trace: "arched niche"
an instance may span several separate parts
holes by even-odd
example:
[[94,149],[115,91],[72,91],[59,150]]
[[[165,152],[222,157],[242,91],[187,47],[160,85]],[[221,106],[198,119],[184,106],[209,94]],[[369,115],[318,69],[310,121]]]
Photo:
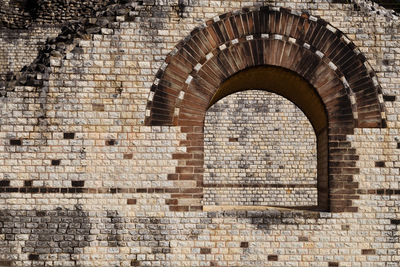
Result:
[[328,166],[328,117],[325,106],[317,92],[307,81],[297,74],[284,68],[272,66],[257,66],[259,67],[248,68],[233,75],[224,81],[216,91],[211,99],[208,108],[218,101],[231,94],[252,89],[262,90],[278,94],[289,100],[301,109],[308,119],[313,127],[317,141],[317,178],[318,200],[318,205],[312,208],[320,210],[329,210],[329,191]]
[[[202,164],[203,151],[202,144],[202,128],[206,110],[215,100],[224,95],[224,84],[234,80],[232,88],[241,89],[241,83],[252,83],[256,87],[261,85],[256,82],[266,76],[275,89],[264,84],[259,88],[267,90],[275,90],[298,105],[310,119],[318,136],[328,136],[318,139],[318,146],[327,148],[318,153],[319,161],[324,164],[324,168],[317,167],[324,171],[321,187],[321,199],[329,199],[320,202],[319,209],[335,211],[358,211],[352,201],[358,198],[357,192],[358,184],[352,179],[359,171],[355,163],[357,159],[356,151],[346,139],[346,135],[352,134],[355,127],[386,127],[382,93],[376,75],[360,51],[344,34],[322,19],[293,10],[265,6],[259,8],[242,10],[218,16],[192,31],[190,35],[177,45],[167,58],[157,74],[149,96],[146,112],[145,125],[161,125],[180,126],[189,138],[181,144],[187,147],[187,154],[176,169],[176,173],[171,175],[180,189],[180,197],[187,199],[180,204],[176,204],[175,210],[201,210]],[[314,93],[289,90],[285,85],[290,79],[300,81],[312,88]],[[197,185],[194,189],[179,185],[179,179],[191,180]],[[244,74],[255,78],[242,78]],[[325,115],[315,116],[323,110]],[[193,204],[186,200],[193,197]]]
[[292,102],[280,95],[264,90],[250,89],[232,93],[217,101],[207,110],[204,125],[204,152],[203,205],[211,207],[235,206],[243,209],[263,206],[302,209],[317,209],[318,205],[317,170],[317,140],[315,132],[309,120],[301,110]]

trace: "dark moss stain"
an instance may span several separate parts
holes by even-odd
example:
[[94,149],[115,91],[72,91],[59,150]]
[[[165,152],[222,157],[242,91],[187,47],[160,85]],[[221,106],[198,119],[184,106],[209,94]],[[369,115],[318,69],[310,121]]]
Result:
[[123,242],[123,237],[121,233],[125,227],[123,218],[119,215],[118,211],[109,211],[111,210],[107,211],[107,219],[108,219],[106,223],[107,239],[108,245],[110,247],[123,247],[127,245]]
[[117,143],[115,139],[109,139],[111,140],[106,140],[105,143],[106,146],[113,146],[117,144]]
[[390,222],[392,226],[393,227],[387,228],[390,230],[385,231],[386,240],[388,243],[397,244],[400,242],[400,237],[399,233],[400,227],[400,219],[391,219]]
[[51,160],[51,165],[56,166],[60,165],[61,161],[62,160],[57,159],[59,160]]
[[0,260],[0,266],[8,267],[9,266],[14,266],[13,261],[9,260]]
[[[166,218],[148,217],[139,217],[132,219],[135,224],[136,228],[135,234],[137,234],[137,241],[140,246],[147,247],[151,247],[151,253],[156,255],[158,254],[163,256],[163,257],[167,254],[171,253],[170,242],[168,236],[169,230],[167,230],[167,225],[171,225],[170,220]],[[187,237],[191,235],[191,231],[185,233]]]
[[39,260],[39,255],[37,254],[29,254],[28,256],[28,260],[32,261],[36,261]]
[[5,187],[10,186],[10,180],[0,180],[0,187]]
[[74,139],[75,137],[75,133],[69,132],[65,133],[63,133],[63,138],[66,139]]
[[[11,248],[15,246],[14,242],[19,234],[28,234],[29,237],[22,249],[22,253],[27,254],[27,258],[32,261],[38,261],[44,264],[44,259],[51,255],[64,254],[69,255],[69,259],[65,258],[65,264],[71,263],[76,266],[75,255],[82,253],[84,247],[89,246],[91,225],[89,220],[88,213],[84,211],[78,206],[73,210],[59,208],[54,210],[0,210],[0,234],[4,234],[6,238],[5,247]],[[10,257],[12,257],[11,253],[10,249]]]
[[86,181],[71,181],[72,188],[73,187],[83,187],[85,182]]
[[249,223],[255,225],[257,230],[264,230],[267,234],[271,229],[271,225],[297,225],[308,224],[310,220],[315,220],[314,224],[319,225],[325,223],[321,220],[321,214],[318,212],[296,211],[269,210],[268,210],[262,211],[234,211],[212,212],[207,212],[207,217],[213,221],[213,218],[237,218],[239,223]]
[[13,146],[21,146],[22,145],[22,141],[18,139],[11,139],[10,141],[10,145]]

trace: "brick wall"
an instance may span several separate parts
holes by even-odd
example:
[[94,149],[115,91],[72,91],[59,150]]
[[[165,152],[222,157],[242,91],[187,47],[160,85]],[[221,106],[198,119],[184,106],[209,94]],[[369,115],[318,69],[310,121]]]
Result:
[[[306,11],[338,28],[360,51],[375,72],[381,89],[387,127],[355,126],[352,133],[336,131],[332,138],[318,141],[319,146],[330,142],[331,149],[324,152],[338,163],[323,168],[331,177],[347,171],[334,186],[337,199],[329,199],[351,209],[346,210],[316,211],[255,207],[240,210],[238,206],[206,209],[200,205],[204,199],[203,178],[203,156],[204,132],[202,126],[145,126],[152,86],[159,81],[159,69],[172,62],[169,54],[177,43],[184,38],[196,27],[216,16],[246,7],[264,5],[261,1],[200,1],[165,1],[140,1],[130,7],[128,14],[117,14],[120,6],[112,6],[113,13],[99,13],[97,18],[80,22],[63,30],[58,38],[46,41],[49,46],[39,52],[32,67],[0,88],[0,266],[307,266],[398,266],[400,259],[398,230],[400,222],[399,205],[400,196],[399,173],[399,109],[398,104],[399,22],[391,13],[366,1],[354,1],[350,5],[323,1],[272,1],[270,6],[290,8],[299,12]],[[356,102],[368,107],[367,95],[360,95]],[[1,69],[9,68],[2,58]],[[314,20],[303,13],[306,22]],[[179,71],[173,78],[182,79]],[[16,36],[15,44],[22,43]]]
[[[59,33],[59,28],[50,26],[48,27],[33,27],[28,30],[24,29],[17,29],[11,30],[4,28],[0,28],[0,82],[2,80],[11,79],[14,74],[22,70],[23,67],[28,65],[36,59],[40,47],[45,45],[47,38],[56,37]],[[9,72],[11,77],[6,77]]]

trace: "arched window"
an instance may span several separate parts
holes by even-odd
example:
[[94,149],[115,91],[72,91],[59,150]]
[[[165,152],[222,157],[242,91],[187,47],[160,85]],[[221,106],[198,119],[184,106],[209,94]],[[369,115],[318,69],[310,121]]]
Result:
[[367,127],[372,128],[386,127],[386,118],[384,110],[382,92],[374,72],[359,49],[340,31],[322,19],[303,13],[282,8],[272,8],[264,6],[252,9],[246,9],[221,15],[207,22],[203,26],[192,31],[190,35],[177,45],[168,56],[156,76],[147,104],[145,124],[179,126],[187,138],[180,143],[185,147],[185,152],[173,156],[179,160],[179,165],[169,177],[174,180],[173,187],[179,193],[170,196],[174,199],[168,202],[171,210],[201,210],[203,198],[204,158],[204,121],[208,108],[225,96],[251,88],[261,89],[281,95],[294,103],[303,111],[313,126],[317,141],[317,176],[318,204],[316,209],[337,212],[353,212],[358,210],[353,201],[358,198],[357,192],[358,184],[352,177],[360,172],[356,164],[358,157],[346,136],[353,134],[355,128]]
[[218,101],[206,111],[204,126],[204,205],[249,206],[313,207],[318,206],[317,171],[317,155],[316,137],[312,126],[302,111],[291,102],[283,97],[276,94],[258,90],[249,90],[232,94]]

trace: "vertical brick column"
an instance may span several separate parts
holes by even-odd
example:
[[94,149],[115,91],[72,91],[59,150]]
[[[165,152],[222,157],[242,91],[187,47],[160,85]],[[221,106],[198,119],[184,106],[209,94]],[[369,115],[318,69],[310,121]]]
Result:
[[351,147],[351,142],[346,140],[346,135],[353,133],[352,129],[339,128],[341,129],[330,129],[329,140],[329,180],[330,192],[331,212],[355,212],[359,209],[354,206],[352,200],[360,198],[357,194],[358,183],[354,181],[353,176],[359,173],[359,168],[355,166],[358,159],[356,152],[356,149]]
[[174,181],[175,188],[172,189],[171,198],[166,200],[166,204],[170,206],[170,211],[195,211],[202,210],[201,202],[203,197],[203,175],[204,171],[203,167],[204,159],[204,141],[203,126],[181,126],[181,131],[186,134],[186,140],[180,141],[180,145],[186,148],[186,152],[174,153],[172,158],[178,160],[178,165],[176,168],[176,172],[168,175],[168,179]]
[[329,160],[328,137],[328,129],[324,128],[321,132],[316,133],[317,137],[317,174],[318,180],[317,178],[318,198],[318,209],[323,210],[329,210],[330,206],[329,191],[329,183],[328,170]]

